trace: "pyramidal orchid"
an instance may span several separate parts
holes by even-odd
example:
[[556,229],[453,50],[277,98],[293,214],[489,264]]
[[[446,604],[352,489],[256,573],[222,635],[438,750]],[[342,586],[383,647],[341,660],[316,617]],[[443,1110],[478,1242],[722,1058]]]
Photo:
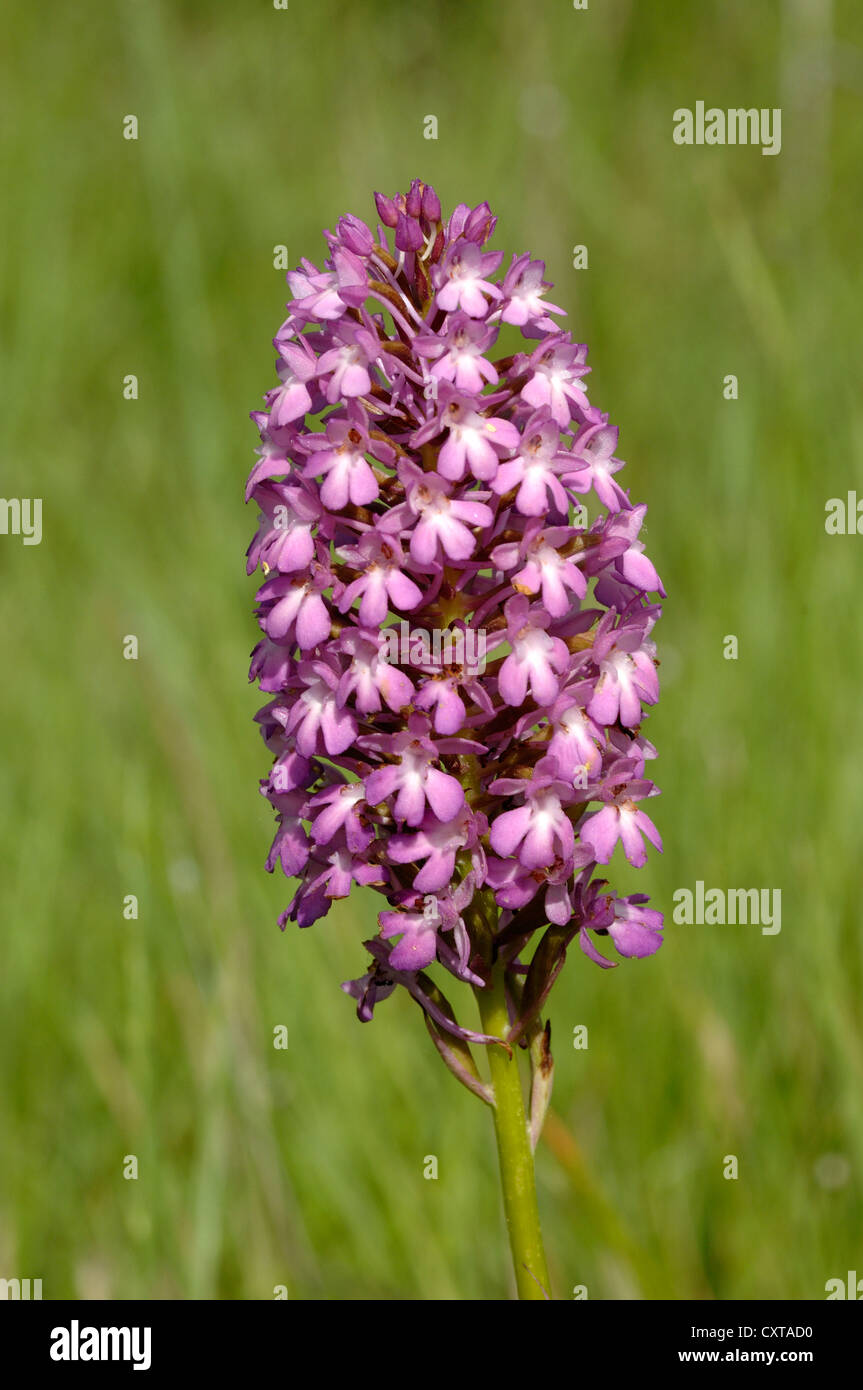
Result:
[[[278,380],[253,416],[262,442],[245,494],[261,509],[258,530],[248,550],[248,572],[262,571],[251,676],[269,698],[256,717],[274,762],[260,788],[278,817],[267,869],[279,866],[297,885],[279,921],[309,927],[356,886],[375,889],[385,900],[365,971],[344,986],[363,1021],[399,986],[416,1001],[441,1056],[457,1078],[494,1111],[505,1207],[519,1296],[551,1297],[538,1220],[532,1157],[551,1092],[550,1026],[541,1016],[572,941],[601,968],[654,953],[661,943],[662,917],[640,893],[621,898],[598,872],[617,847],[638,868],[661,838],[645,806],[658,791],[645,772],[656,751],[640,730],[659,693],[652,632],[664,591],[640,539],[646,509],[622,487],[617,428],[588,396],[587,350],[560,325],[565,311],[548,300],[543,261],[485,249],[497,223],[487,204],[457,206],[445,222],[435,190],[415,179],[407,194],[375,195],[378,227],[349,214],[329,233],[322,269],[306,259],[287,276],[291,298],[275,340]],[[479,1019],[460,1020],[441,986],[448,976],[474,990]],[[519,1074],[519,1053],[527,1054],[532,1075],[526,1106]],[[477,1064],[476,1047],[487,1049],[487,1080]]]

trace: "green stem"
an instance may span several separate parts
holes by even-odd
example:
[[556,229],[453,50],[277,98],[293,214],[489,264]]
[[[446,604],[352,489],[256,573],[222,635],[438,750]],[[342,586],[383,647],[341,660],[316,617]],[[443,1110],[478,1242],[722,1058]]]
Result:
[[[526,1120],[516,1047],[510,1057],[503,1048],[489,1045],[488,1053],[495,1104],[494,1114],[504,1206],[519,1298],[523,1300],[543,1300],[551,1298],[550,1285],[540,1228],[533,1159]],[[505,1038],[510,1028],[506,1006],[503,969],[497,965],[493,970],[490,985],[476,991],[483,1031],[494,1036]]]

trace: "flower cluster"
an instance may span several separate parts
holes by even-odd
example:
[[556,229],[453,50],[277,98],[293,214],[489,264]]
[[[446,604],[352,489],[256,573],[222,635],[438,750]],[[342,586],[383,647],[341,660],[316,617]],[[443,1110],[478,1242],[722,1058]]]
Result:
[[[541,261],[484,249],[497,223],[487,204],[456,207],[445,224],[436,191],[416,179],[406,195],[377,196],[377,232],[353,215],[339,220],[322,270],[307,260],[287,276],[292,298],[275,340],[279,381],[254,417],[262,443],[246,489],[262,514],[248,554],[248,571],[263,570],[257,613],[263,636],[254,650],[250,676],[270,698],[257,717],[274,765],[261,787],[279,817],[268,863],[299,883],[279,922],[310,926],[355,884],[375,886],[387,900],[366,975],[345,985],[363,1019],[398,983],[407,987],[439,1029],[462,1038],[489,1040],[461,1026],[424,970],[435,960],[459,979],[483,987],[491,958],[506,960],[518,996],[535,1015],[573,937],[598,965],[612,965],[595,943],[609,937],[620,956],[647,956],[660,946],[662,919],[641,894],[620,898],[593,872],[609,862],[619,840],[631,865],[645,864],[647,840],[660,850],[662,841],[643,804],[658,791],[645,772],[656,751],[640,731],[646,708],[659,698],[652,630],[664,590],[639,538],[647,508],[633,504],[619,481],[618,431],[588,398],[586,348],[559,327]],[[429,638],[416,659],[383,639],[388,627],[406,624]],[[483,672],[454,657],[466,646],[439,642],[470,631],[483,637]],[[545,929],[536,970],[521,959],[535,932]],[[500,333],[516,341],[519,350],[495,356]]]

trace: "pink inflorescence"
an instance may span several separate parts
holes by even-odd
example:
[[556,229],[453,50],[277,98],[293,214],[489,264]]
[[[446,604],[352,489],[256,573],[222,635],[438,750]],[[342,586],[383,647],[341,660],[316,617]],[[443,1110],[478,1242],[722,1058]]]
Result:
[[[662,917],[640,893],[620,898],[593,871],[608,862],[619,839],[631,865],[645,864],[645,839],[661,850],[660,836],[642,804],[658,791],[644,771],[656,751],[640,732],[646,709],[659,699],[652,628],[661,610],[647,596],[665,591],[639,537],[647,507],[633,504],[620,482],[617,429],[587,397],[587,349],[556,324],[563,310],[547,301],[543,262],[517,255],[501,274],[502,252],[483,250],[497,223],[487,204],[457,206],[444,226],[436,191],[416,179],[406,195],[377,196],[378,232],[353,215],[340,218],[322,271],[306,259],[287,276],[292,298],[276,338],[278,381],[254,416],[262,442],[246,491],[262,511],[247,570],[263,569],[257,612],[263,636],[253,653],[250,675],[271,698],[256,717],[275,762],[261,786],[279,821],[267,864],[300,882],[280,921],[309,926],[357,884],[375,886],[387,900],[366,975],[345,985],[366,1020],[378,999],[402,983],[442,1028],[469,1038],[483,1037],[456,1025],[424,971],[435,960],[462,981],[484,985],[490,919],[494,954],[525,975],[520,956],[537,930],[554,929],[549,977],[575,935],[590,959],[609,967],[593,936],[610,938],[621,956],[646,956],[661,944]],[[517,351],[494,356],[500,332],[518,340]]]

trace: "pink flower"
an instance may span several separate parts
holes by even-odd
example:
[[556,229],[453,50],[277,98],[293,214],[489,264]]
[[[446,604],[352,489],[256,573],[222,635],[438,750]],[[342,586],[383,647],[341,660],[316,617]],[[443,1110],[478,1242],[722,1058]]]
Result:
[[506,858],[517,855],[520,864],[530,871],[551,866],[557,861],[571,862],[575,841],[573,825],[565,813],[564,804],[571,795],[571,789],[559,779],[555,759],[545,758],[538,763],[533,776],[528,782],[517,779],[499,779],[490,789],[505,794],[520,793],[525,797],[523,806],[500,814],[491,824],[490,843],[496,853]]
[[519,444],[521,437],[515,426],[503,418],[480,414],[474,407],[471,401],[449,390],[441,394],[442,406],[441,423],[448,432],[448,438],[438,454],[438,472],[449,481],[460,481],[468,470],[479,480],[494,479],[498,471],[499,457]]
[[481,253],[477,244],[460,239],[450,246],[441,264],[432,271],[432,281],[437,291],[436,307],[448,313],[460,308],[470,317],[481,318],[489,311],[486,296],[498,301],[502,296],[501,290],[486,278],[497,270],[502,260],[502,252]]
[[[464,791],[457,779],[434,766],[441,751],[427,736],[428,722],[419,716],[411,716],[406,731],[396,735],[389,743],[389,750],[398,760],[377,769],[366,779],[366,798],[373,806],[392,797],[395,817],[414,827],[420,824],[426,811],[426,804],[439,821],[450,821],[461,811],[465,800]],[[365,740],[363,747],[372,748],[379,746],[379,741]]]
[[517,487],[515,506],[525,516],[544,516],[552,506],[565,518],[568,508],[568,496],[558,477],[565,470],[567,456],[559,450],[559,431],[553,419],[544,411],[539,411],[526,422],[520,453],[500,466],[491,484],[493,492],[502,495]]
[[592,419],[585,389],[580,379],[590,370],[586,365],[586,345],[574,345],[561,334],[541,342],[529,359],[517,365],[528,372],[529,379],[521,390],[522,400],[536,409],[547,409],[561,429],[568,426],[574,412],[585,412],[585,422]]
[[525,598],[518,597],[509,600],[505,607],[508,639],[512,646],[512,652],[506,657],[500,670],[498,681],[500,693],[508,706],[519,707],[525,700],[528,690],[538,705],[550,704],[558,697],[561,676],[568,670],[569,653],[564,641],[548,634],[549,618],[539,609],[531,609]]
[[[644,546],[644,509],[621,484],[617,427],[586,397],[587,349],[555,326],[542,260],[523,252],[502,271],[503,253],[486,249],[497,221],[486,203],[457,205],[445,220],[436,192],[416,178],[405,193],[375,195],[380,226],[346,214],[326,234],[321,268],[305,259],[287,275],[291,299],[276,338],[278,378],[253,416],[261,441],[245,490],[261,512],[247,555],[248,572],[264,571],[256,597],[260,637],[249,669],[268,699],[256,718],[272,764],[260,787],[279,820],[266,867],[278,865],[298,883],[279,922],[309,926],[357,884],[378,889],[386,901],[367,973],[346,985],[364,1020],[398,983],[420,1004],[443,1054],[463,1081],[484,1092],[451,1042],[496,1041],[459,1023],[436,982],[442,970],[482,991],[493,959],[504,971],[512,1018],[510,1046],[531,1033],[572,939],[604,969],[612,965],[595,944],[605,935],[625,958],[651,955],[661,941],[661,918],[639,894],[622,899],[595,873],[621,843],[632,865],[641,866],[661,837],[641,804],[658,792],[644,771],[656,751],[641,731],[659,692],[652,634],[664,590]],[[592,498],[588,525],[581,499]]]
[[504,305],[501,315],[502,321],[519,326],[530,325],[542,331],[556,331],[556,327],[549,313],[565,314],[565,310],[558,306],[544,303],[543,296],[550,283],[543,280],[545,265],[543,261],[531,261],[529,254],[514,258],[503,284]]
[[362,626],[375,627],[383,622],[391,605],[400,610],[409,611],[417,607],[422,601],[422,591],[402,570],[404,558],[399,541],[391,532],[381,529],[362,533],[357,545],[339,547],[338,555],[355,566],[361,571],[343,590],[338,605],[342,613],[347,612],[356,599],[360,598],[359,619]]
[[481,392],[487,383],[496,384],[499,379],[497,370],[483,355],[497,338],[494,330],[463,313],[455,313],[448,318],[445,331],[440,334],[427,333],[418,335],[415,341],[415,350],[421,357],[433,360],[430,374],[440,380],[453,383],[457,389],[471,394]]
[[339,511],[348,505],[363,506],[378,499],[379,486],[372,467],[365,456],[369,452],[389,463],[395,456],[391,447],[370,440],[365,411],[352,399],[343,418],[329,418],[325,436],[313,435],[300,441],[300,447],[310,456],[303,473],[306,478],[324,477],[320,490],[320,501],[327,510]]
[[437,474],[423,473],[411,465],[400,463],[399,474],[405,483],[408,507],[416,520],[410,542],[410,554],[419,564],[428,565],[435,563],[442,552],[449,560],[462,561],[473,555],[477,542],[469,527],[489,527],[495,516],[488,506],[469,497],[463,499],[453,498],[447,481]]
[[601,809],[586,816],[579,825],[580,839],[593,850],[597,863],[608,864],[618,840],[622,843],[626,857],[634,867],[643,867],[647,857],[642,835],[646,837],[658,850],[662,851],[662,842],[658,831],[649,817],[637,807],[636,801],[656,793],[651,783],[641,780],[626,780],[632,770],[621,761],[612,768],[602,789],[591,795],[601,797],[606,803]]
[[270,409],[269,424],[275,428],[281,428],[301,418],[311,409],[312,401],[306,383],[316,375],[317,367],[313,355],[305,348],[287,343],[280,346],[281,361],[276,366],[282,385],[269,394],[268,403]]

